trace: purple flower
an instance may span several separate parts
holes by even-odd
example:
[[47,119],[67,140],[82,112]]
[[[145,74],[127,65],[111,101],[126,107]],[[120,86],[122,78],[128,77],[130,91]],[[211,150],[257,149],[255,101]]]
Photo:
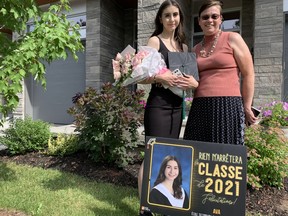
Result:
[[272,115],[272,110],[267,110],[263,112],[263,116],[266,117],[268,117]]
[[287,102],[283,102],[283,108],[284,110],[288,110],[288,103]]

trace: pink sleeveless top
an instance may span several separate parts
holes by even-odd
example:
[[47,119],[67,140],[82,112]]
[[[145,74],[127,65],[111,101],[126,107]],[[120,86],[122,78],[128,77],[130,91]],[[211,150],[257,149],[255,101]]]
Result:
[[[219,37],[215,48],[213,52],[210,56],[205,58],[200,56],[201,44],[197,44],[195,48],[199,73],[200,80],[199,85],[195,92],[194,97],[233,96],[241,96],[240,90],[239,69],[237,66],[236,60],[234,59],[233,50],[229,43],[229,32],[222,32]],[[214,36],[209,36],[205,38],[207,43],[214,40]]]

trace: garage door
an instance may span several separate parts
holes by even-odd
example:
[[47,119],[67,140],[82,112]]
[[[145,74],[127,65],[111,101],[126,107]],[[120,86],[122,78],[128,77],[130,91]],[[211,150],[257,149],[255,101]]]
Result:
[[85,53],[77,53],[79,59],[77,62],[70,56],[65,60],[58,60],[46,66],[46,71],[47,89],[44,91],[40,84],[32,81],[32,87],[29,91],[33,94],[31,96],[30,94],[31,102],[33,119],[39,119],[43,120],[47,122],[58,124],[71,124],[73,120],[72,116],[67,113],[67,109],[73,106],[72,98],[76,93],[80,92],[84,92],[85,88]]

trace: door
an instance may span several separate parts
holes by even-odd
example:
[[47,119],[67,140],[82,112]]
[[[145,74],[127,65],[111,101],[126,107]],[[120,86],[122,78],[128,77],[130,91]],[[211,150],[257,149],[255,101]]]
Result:
[[33,119],[40,119],[47,122],[51,123],[60,124],[71,124],[73,120],[72,116],[67,113],[67,109],[73,106],[72,98],[76,93],[80,92],[84,92],[85,88],[85,53],[83,52],[77,54],[79,58],[77,62],[70,56],[65,60],[58,60],[53,62],[49,65],[46,65],[46,75],[47,87],[45,91],[42,86],[34,81],[32,81],[32,87],[29,91],[33,94],[29,96],[31,99],[32,113]]

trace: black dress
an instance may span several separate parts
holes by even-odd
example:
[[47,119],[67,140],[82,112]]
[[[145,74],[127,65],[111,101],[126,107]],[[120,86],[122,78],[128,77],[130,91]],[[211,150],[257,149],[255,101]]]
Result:
[[[170,90],[156,84],[152,84],[152,87],[148,97],[146,107],[145,106],[144,122],[145,136],[153,136],[170,138],[174,138],[178,139],[180,133],[182,122],[182,98],[174,94]],[[159,37],[160,47],[159,51],[163,56],[166,64],[169,69],[168,56],[169,51],[160,38]]]

